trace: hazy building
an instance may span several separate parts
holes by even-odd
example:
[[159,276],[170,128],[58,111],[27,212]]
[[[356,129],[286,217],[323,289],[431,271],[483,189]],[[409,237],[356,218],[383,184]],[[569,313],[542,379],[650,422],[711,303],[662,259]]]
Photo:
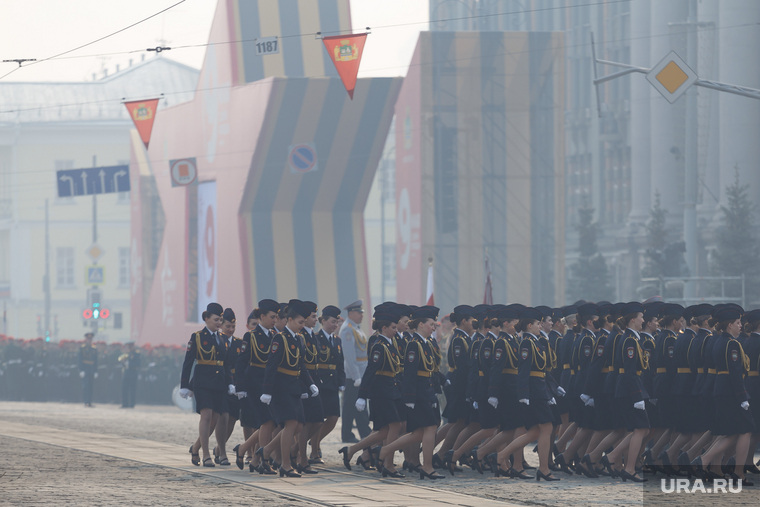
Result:
[[[84,320],[82,314],[88,303],[85,269],[95,262],[87,252],[93,244],[93,196],[58,198],[56,170],[129,164],[130,131],[134,127],[121,98],[141,98],[165,94],[159,105],[160,109],[189,99],[197,81],[198,71],[161,56],[131,65],[108,76],[106,72],[89,82],[0,82],[0,303],[4,315],[0,331],[19,338],[45,336],[48,330],[52,339],[79,339],[92,323]],[[100,285],[103,307],[110,311],[109,317],[99,322],[98,339],[123,341],[129,338],[131,253],[129,236],[130,218],[130,193],[97,195],[97,243],[102,251],[97,264],[104,267],[104,282]],[[50,308],[46,312],[45,281],[46,265],[50,272],[49,294]]]

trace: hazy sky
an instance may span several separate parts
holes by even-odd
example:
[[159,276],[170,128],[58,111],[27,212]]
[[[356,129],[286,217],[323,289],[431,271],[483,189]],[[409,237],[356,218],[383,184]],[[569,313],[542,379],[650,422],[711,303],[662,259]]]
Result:
[[[22,58],[42,59],[82,45],[121,29],[178,2],[178,0],[132,0],[121,2],[114,0],[4,0],[0,13],[0,60]],[[100,77],[105,67],[111,75],[118,63],[123,70],[131,59],[139,61],[141,53],[118,54],[157,46],[163,39],[168,46],[206,44],[217,0],[187,0],[176,7],[139,25],[107,39],[67,55],[61,59],[43,62],[19,69],[2,80],[7,81],[72,81],[91,80],[94,72]],[[366,44],[359,76],[388,76],[405,75],[419,32],[427,29],[428,0],[351,0],[352,26],[359,32],[366,26],[373,28]],[[170,50],[165,54],[171,58],[198,68],[202,65],[205,47]],[[0,63],[0,77],[17,67],[17,63]],[[385,25],[422,22],[399,27],[375,28]]]

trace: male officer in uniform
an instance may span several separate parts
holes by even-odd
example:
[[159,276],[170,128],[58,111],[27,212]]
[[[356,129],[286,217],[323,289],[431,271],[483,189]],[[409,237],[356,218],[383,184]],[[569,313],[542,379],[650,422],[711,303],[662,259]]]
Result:
[[343,443],[355,443],[359,441],[352,432],[354,419],[356,420],[357,428],[362,439],[370,434],[369,419],[366,411],[357,412],[355,405],[358,394],[358,390],[367,362],[367,337],[360,327],[363,317],[362,300],[358,300],[344,307],[347,312],[347,317],[340,329],[339,335],[343,348],[346,380],[342,410],[342,429],[341,434]]
[[91,331],[84,334],[85,339],[85,343],[80,347],[78,360],[80,372],[80,376],[83,380],[83,401],[86,407],[92,407],[93,380],[97,375],[97,350],[92,343],[94,335]]

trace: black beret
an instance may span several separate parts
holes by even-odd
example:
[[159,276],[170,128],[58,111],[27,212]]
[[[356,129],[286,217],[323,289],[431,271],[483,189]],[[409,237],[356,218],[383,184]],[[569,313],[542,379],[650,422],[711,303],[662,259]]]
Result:
[[303,303],[310,313],[316,313],[318,308],[317,304],[311,301],[304,301]]
[[517,320],[521,318],[522,312],[525,308],[525,306],[517,303],[513,303],[502,308],[500,313],[500,317],[506,320]]
[[673,303],[664,303],[660,308],[659,313],[660,317],[671,316],[677,318],[681,318],[684,314],[684,308],[682,305]]
[[288,303],[289,310],[292,310],[297,314],[305,318],[307,318],[312,313],[310,309],[303,301],[296,299],[291,299]]
[[433,306],[425,305],[427,306],[417,307],[412,314],[414,320],[431,319],[436,320],[439,312],[439,308]]
[[276,313],[280,311],[281,308],[279,303],[277,301],[270,299],[263,299],[258,302],[258,307],[261,312],[265,314],[272,311]]
[[579,321],[585,322],[586,321],[594,316],[598,316],[598,311],[597,306],[593,303],[585,303],[577,307]]
[[226,321],[231,322],[235,322],[236,320],[234,311],[230,308],[226,308],[223,313],[223,320]]
[[661,308],[666,304],[661,301],[652,301],[652,302],[644,304],[644,317],[645,321],[649,321],[653,318],[659,317]]
[[460,305],[455,307],[450,317],[451,320],[456,322],[473,317],[474,315],[474,308],[469,305]]
[[713,316],[716,322],[733,321],[741,318],[742,313],[738,307],[732,306],[725,306],[716,312]]
[[542,311],[538,308],[527,307],[522,309],[521,313],[520,318],[524,320],[536,320],[540,321],[543,317]]
[[327,305],[329,306],[324,307],[322,311],[322,318],[328,318],[332,317],[335,318],[339,318],[341,314],[341,310],[336,306],[332,305]]
[[573,305],[569,305],[562,308],[562,313],[564,317],[565,317],[577,314],[578,310],[577,306]]
[[257,319],[258,318],[257,313],[257,309],[253,309],[249,314],[247,320],[249,321],[253,319]]
[[694,305],[690,307],[691,309],[691,317],[708,316],[712,314],[713,306],[704,302],[703,304]]
[[760,322],[760,309],[756,309],[746,313],[744,317],[747,323],[752,324],[756,324],[754,323]]
[[221,316],[223,313],[223,307],[219,304],[214,302],[207,304],[206,312],[207,312],[212,315],[217,315]]
[[620,315],[624,316],[639,313],[639,312],[644,313],[644,305],[639,302],[630,302],[623,304],[620,308]]
[[540,306],[536,306],[535,309],[537,309],[542,315],[542,319],[544,318],[551,317],[552,315],[552,310],[551,308],[547,306],[542,305]]

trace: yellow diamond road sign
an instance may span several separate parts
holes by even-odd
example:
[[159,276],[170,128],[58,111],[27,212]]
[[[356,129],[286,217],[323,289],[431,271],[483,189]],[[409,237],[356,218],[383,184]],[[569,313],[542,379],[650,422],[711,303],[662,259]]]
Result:
[[663,96],[667,100],[671,103],[675,102],[698,78],[697,74],[674,52],[672,51],[648,72],[646,78]]
[[95,262],[102,256],[104,252],[102,248],[98,244],[94,243],[86,250],[87,255]]

